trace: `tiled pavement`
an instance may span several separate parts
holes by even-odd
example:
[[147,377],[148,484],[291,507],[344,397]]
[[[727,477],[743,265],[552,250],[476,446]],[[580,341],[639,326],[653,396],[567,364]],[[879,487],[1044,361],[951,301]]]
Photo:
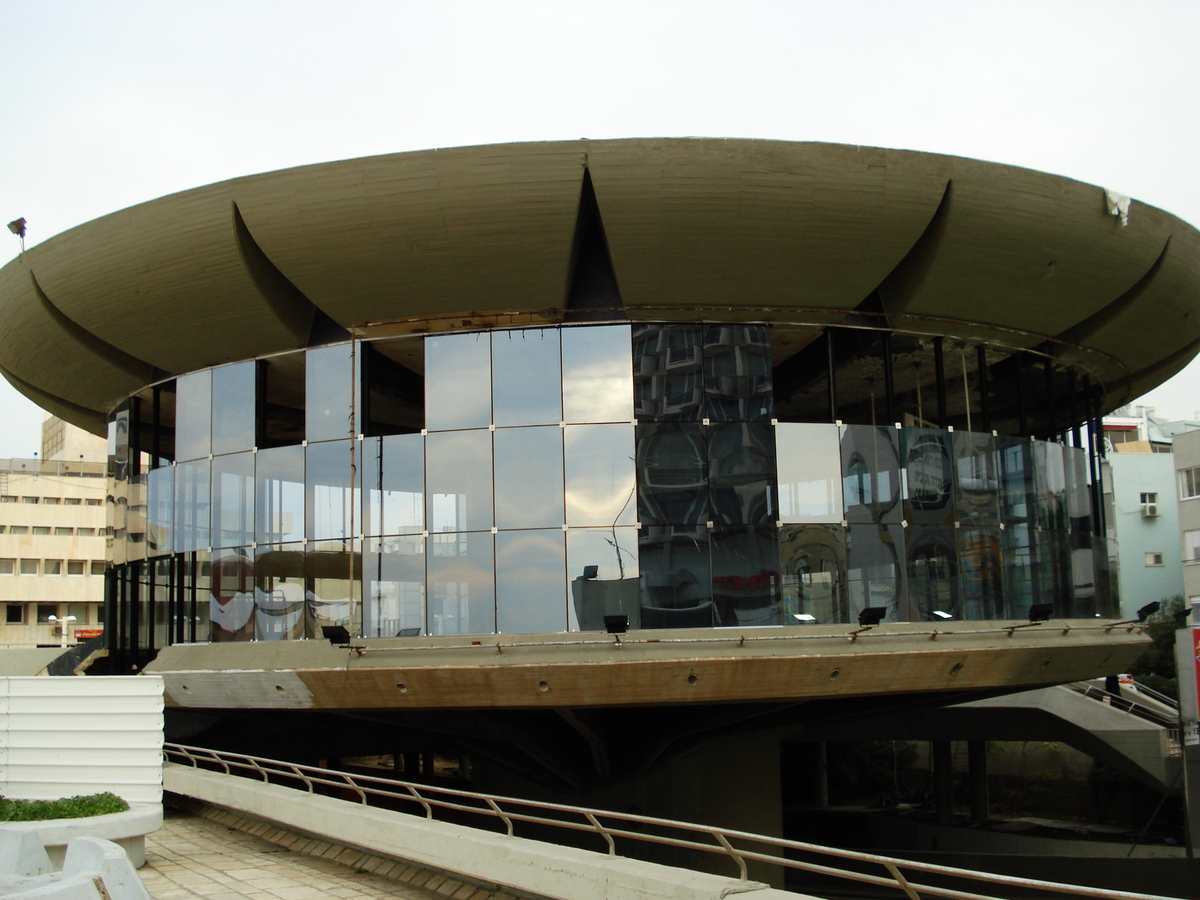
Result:
[[[153,900],[302,900],[376,898],[403,898],[407,900],[512,900],[511,895],[485,889],[395,862],[288,834],[254,822],[217,813],[218,820],[167,808],[162,829],[146,838],[146,865],[138,871]],[[271,841],[260,836],[254,831],[271,836]],[[206,816],[217,812],[204,809]]]

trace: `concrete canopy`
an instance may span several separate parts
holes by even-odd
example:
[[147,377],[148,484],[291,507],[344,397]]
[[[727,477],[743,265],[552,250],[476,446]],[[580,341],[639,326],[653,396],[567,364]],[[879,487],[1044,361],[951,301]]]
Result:
[[0,370],[27,396],[66,419],[99,432],[110,409],[128,394],[167,375],[305,346],[317,316],[349,329],[400,320],[435,319],[445,328],[501,313],[536,314],[543,321],[564,318],[585,172],[590,176],[626,315],[634,319],[696,318],[832,324],[878,291],[887,318],[880,325],[1014,348],[1039,347],[1086,369],[1107,391],[1106,408],[1113,408],[1173,375],[1200,349],[1200,233],[1159,209],[1133,202],[1126,224],[1109,212],[1104,189],[1049,174],[963,158],[853,146],[730,139],[638,139],[501,145],[415,152],[327,163],[250,176],[175,194],[94,220],[36,246],[0,271]]

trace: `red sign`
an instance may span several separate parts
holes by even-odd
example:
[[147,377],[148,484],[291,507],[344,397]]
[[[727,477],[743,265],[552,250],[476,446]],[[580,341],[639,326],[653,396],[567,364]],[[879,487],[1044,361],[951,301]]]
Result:
[[105,633],[103,627],[99,628],[76,628],[74,631],[74,637],[79,641],[95,638]]

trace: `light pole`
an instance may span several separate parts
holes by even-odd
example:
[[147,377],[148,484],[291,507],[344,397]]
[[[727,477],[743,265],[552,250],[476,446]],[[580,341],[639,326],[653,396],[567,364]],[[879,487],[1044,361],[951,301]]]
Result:
[[60,623],[60,646],[65,650],[68,646],[68,630],[71,624],[77,620],[77,616],[69,615],[61,618],[54,615],[47,616],[49,623]]

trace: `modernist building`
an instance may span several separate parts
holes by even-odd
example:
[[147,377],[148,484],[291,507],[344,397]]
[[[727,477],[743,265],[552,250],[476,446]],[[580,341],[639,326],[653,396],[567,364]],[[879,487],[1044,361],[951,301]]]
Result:
[[[110,438],[109,661],[116,671],[162,671],[172,707],[275,715],[373,709],[373,726],[496,748],[538,743],[525,755],[563,784],[599,779],[649,766],[666,752],[649,735],[694,735],[765,714],[762,704],[843,710],[1043,684],[1123,670],[1144,645],[1136,632],[1103,626],[1114,614],[1098,474],[1100,416],[1180,370],[1200,348],[1200,234],[1167,213],[1065,178],[990,163],[904,151],[761,141],[686,139],[564,142],[441,150],[339,162],[252,176],[163,198],[84,225],[33,248],[0,271],[0,366],[13,384],[53,412]],[[619,710],[647,745],[636,753],[579,710]],[[1064,628],[1011,630],[1042,603]],[[306,729],[310,742],[350,732],[344,719],[337,729]],[[526,717],[487,725],[480,709]],[[446,710],[473,710],[469,725]]]

